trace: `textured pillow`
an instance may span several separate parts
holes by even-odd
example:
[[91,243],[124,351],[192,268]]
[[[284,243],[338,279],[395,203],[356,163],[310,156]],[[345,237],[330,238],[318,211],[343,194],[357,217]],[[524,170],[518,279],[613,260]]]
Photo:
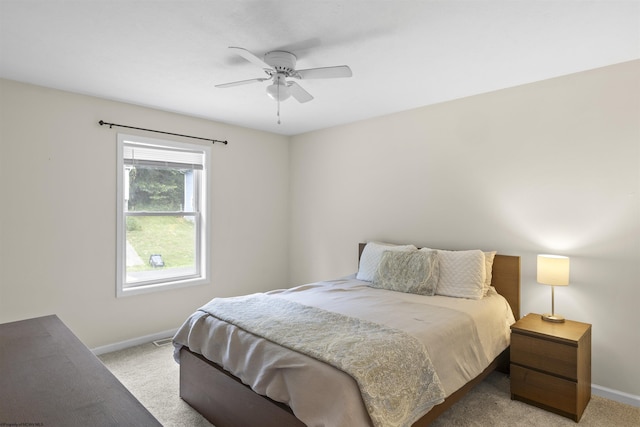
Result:
[[374,242],[368,242],[363,250],[360,260],[359,269],[356,278],[359,280],[367,281],[371,282],[373,279],[384,251],[409,251],[418,249],[413,245],[396,245]]
[[490,252],[484,252],[485,260],[485,276],[484,289],[483,296],[486,296],[488,292],[491,285],[492,279],[492,268],[496,252],[497,251],[492,251]]
[[473,299],[481,299],[484,294],[484,286],[486,275],[485,254],[479,250],[457,251],[451,251],[437,250],[440,266],[440,276],[436,290],[436,294],[440,295]]
[[439,272],[438,256],[436,251],[384,251],[370,287],[385,289],[394,291],[424,295],[434,295],[438,280]]

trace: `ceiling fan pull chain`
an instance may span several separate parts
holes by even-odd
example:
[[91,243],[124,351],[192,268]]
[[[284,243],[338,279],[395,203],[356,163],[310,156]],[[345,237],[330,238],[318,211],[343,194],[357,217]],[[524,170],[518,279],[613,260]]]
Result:
[[281,124],[280,115],[280,101],[278,101],[278,109],[277,113],[278,119],[277,123],[280,125]]
[[[281,124],[280,117],[280,86],[282,85],[278,84],[277,87],[277,110],[278,122],[276,122],[280,125]],[[279,83],[279,81],[277,82]]]

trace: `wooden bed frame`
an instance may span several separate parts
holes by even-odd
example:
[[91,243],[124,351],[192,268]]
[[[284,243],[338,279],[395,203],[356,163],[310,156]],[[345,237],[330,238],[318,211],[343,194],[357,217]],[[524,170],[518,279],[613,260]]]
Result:
[[[250,427],[254,426],[273,427],[303,427],[304,423],[295,417],[288,406],[256,393],[218,365],[184,347],[180,351],[180,397],[217,427]],[[520,256],[495,255],[492,273],[492,286],[507,299],[517,320],[520,316]],[[423,427],[427,426],[459,400],[478,383],[493,371],[497,369],[508,373],[509,361],[509,347],[479,375],[433,408],[412,426]],[[359,243],[359,259],[366,244]]]

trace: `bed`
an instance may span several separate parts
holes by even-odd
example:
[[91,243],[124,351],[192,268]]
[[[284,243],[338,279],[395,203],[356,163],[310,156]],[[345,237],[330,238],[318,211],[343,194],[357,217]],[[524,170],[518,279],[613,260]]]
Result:
[[[369,425],[395,425],[373,415],[364,393],[360,379],[311,356],[286,349],[287,343],[279,345],[267,338],[247,332],[250,328],[225,318],[206,305],[187,319],[174,338],[175,356],[180,365],[180,397],[217,427],[240,426]],[[469,313],[461,312],[467,325],[428,333],[443,336],[465,329],[479,329],[478,324],[490,323],[486,313],[506,304],[512,320],[504,319],[507,325],[476,332],[481,338],[469,338],[469,342],[481,342],[454,349],[443,343],[425,345],[436,369],[447,373],[440,378],[442,399],[431,398],[429,406],[422,406],[410,416],[410,424],[400,423],[396,425],[427,426],[495,369],[508,370],[509,324],[520,315],[520,258],[492,253],[493,264],[489,267],[491,289],[478,300],[437,295],[431,297],[377,288],[360,277],[365,259],[370,259],[366,245],[361,243],[359,247],[359,270],[357,275],[283,290],[277,290],[260,297],[279,304],[308,304],[362,318],[366,327],[376,327],[368,323],[390,323],[393,330],[405,328],[406,320],[394,313],[407,312],[412,319],[411,328],[419,321],[441,325],[440,320],[461,311],[458,304],[471,308]],[[374,314],[356,311],[356,316],[350,311],[354,301],[364,301],[379,308]],[[226,310],[232,312],[242,306],[261,303],[257,300],[239,299]],[[384,250],[384,260],[395,261],[400,255]],[[424,299],[429,301],[430,319],[421,308]],[[441,251],[441,255],[462,253],[466,251]],[[470,360],[457,359],[464,353],[469,353]],[[419,335],[423,333],[408,329],[408,335]]]

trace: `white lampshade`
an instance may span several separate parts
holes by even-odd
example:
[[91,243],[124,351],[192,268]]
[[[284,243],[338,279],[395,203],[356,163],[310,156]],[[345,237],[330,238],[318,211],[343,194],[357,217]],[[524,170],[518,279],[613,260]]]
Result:
[[543,284],[557,286],[567,286],[569,282],[570,262],[568,257],[555,255],[537,255],[537,282]]

